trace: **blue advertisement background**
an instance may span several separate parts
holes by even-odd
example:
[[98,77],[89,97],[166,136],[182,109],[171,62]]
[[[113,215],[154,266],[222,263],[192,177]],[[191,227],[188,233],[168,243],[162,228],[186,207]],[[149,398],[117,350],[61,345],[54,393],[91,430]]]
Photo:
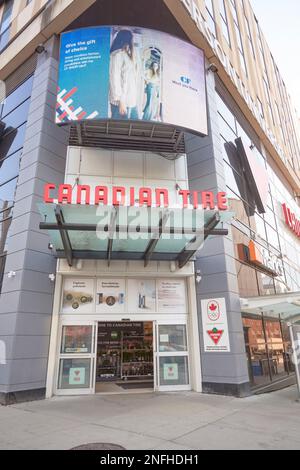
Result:
[[[106,118],[108,113],[108,94],[110,50],[110,46],[111,28],[101,28],[98,27],[79,30],[63,34],[61,40],[60,56],[59,75],[59,87],[61,91],[64,89],[68,92],[75,87],[79,90],[71,97],[74,101],[73,106],[75,109],[81,106],[88,116],[97,110],[98,114],[97,119]],[[95,40],[95,44],[88,45],[88,54],[100,54],[100,60],[92,60],[83,67],[79,67],[74,69],[64,70],[68,60],[73,59],[79,56],[80,52],[72,52],[73,47],[69,48],[67,46],[71,44],[77,48],[80,47],[79,43],[87,43]],[[66,118],[63,122],[69,121]],[[68,49],[71,52],[67,53]]]

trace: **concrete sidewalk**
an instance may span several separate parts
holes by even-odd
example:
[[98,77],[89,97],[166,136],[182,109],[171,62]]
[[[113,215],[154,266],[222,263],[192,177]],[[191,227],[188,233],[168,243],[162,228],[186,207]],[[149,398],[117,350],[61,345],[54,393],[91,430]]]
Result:
[[129,450],[144,449],[196,450],[207,449],[300,449],[300,403],[295,402],[298,393],[295,386],[278,392],[243,399],[190,393],[168,393],[103,396],[98,395],[85,397],[58,397],[48,400],[5,407],[0,407],[0,449],[67,449],[87,443],[100,442],[118,444]]

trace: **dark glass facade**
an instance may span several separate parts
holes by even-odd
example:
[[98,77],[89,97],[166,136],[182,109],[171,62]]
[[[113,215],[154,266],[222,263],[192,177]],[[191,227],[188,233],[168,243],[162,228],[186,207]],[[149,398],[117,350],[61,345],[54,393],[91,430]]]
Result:
[[245,342],[247,357],[250,383],[254,387],[259,387],[284,378],[294,373],[294,367],[291,355],[291,344],[287,325],[278,318],[271,318],[246,315],[248,316],[243,316],[243,322]]
[[19,171],[20,162],[25,136],[26,126],[29,109],[33,78],[34,77],[30,77],[11,93],[7,97],[4,103],[0,108],[0,120],[1,124],[5,129],[5,137],[1,138],[0,147],[0,231],[1,236],[0,241],[0,292],[1,292],[4,269],[5,269],[6,249],[7,240],[12,218],[12,214]]

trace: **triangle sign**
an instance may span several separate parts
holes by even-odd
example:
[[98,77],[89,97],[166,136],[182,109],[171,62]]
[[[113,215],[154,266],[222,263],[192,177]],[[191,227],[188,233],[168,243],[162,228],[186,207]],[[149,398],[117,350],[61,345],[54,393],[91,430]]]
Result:
[[216,328],[212,329],[214,330],[207,331],[207,332],[212,340],[215,344],[215,345],[219,345],[218,344],[224,332],[224,330],[219,330]]

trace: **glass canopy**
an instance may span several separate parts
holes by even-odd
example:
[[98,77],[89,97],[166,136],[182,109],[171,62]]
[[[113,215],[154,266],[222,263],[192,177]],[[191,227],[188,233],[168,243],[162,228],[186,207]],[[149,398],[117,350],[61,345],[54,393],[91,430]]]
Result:
[[234,213],[228,212],[209,211],[188,209],[170,209],[139,207],[127,207],[42,204],[38,204],[43,221],[40,225],[40,229],[49,231],[51,242],[56,251],[57,257],[66,258],[71,266],[74,259],[107,259],[109,263],[112,260],[144,260],[146,266],[152,260],[178,261],[179,267],[185,266],[202,246],[206,238],[211,235],[227,235],[228,231],[223,225],[232,219]]
[[284,320],[291,323],[300,323],[300,292],[291,292],[287,293],[270,296],[253,297],[248,299],[241,299],[241,309],[243,313],[250,313],[256,315],[264,315],[267,317],[273,317],[278,318],[278,314]]

